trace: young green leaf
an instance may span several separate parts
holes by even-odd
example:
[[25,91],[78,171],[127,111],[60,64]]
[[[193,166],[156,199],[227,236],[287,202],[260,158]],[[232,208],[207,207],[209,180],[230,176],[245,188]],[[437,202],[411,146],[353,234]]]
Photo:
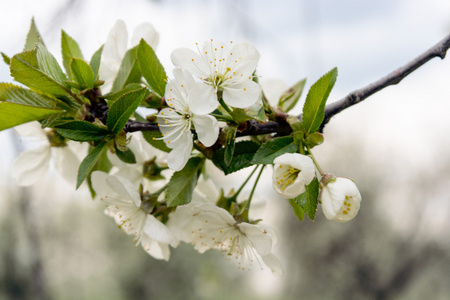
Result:
[[98,75],[101,59],[101,57],[103,49],[103,44],[93,55],[91,58],[90,63],[89,63],[94,73],[96,81],[98,79]]
[[71,37],[63,30],[62,29],[61,40],[61,44],[63,63],[64,68],[66,72],[69,77],[69,79],[72,79],[71,62],[73,58],[77,58],[82,60],[84,59],[81,51],[77,42]]
[[103,141],[92,150],[84,159],[81,163],[78,170],[76,189],[78,189],[86,177],[92,170],[103,153],[106,149],[107,142]]
[[91,89],[94,88],[95,75],[89,64],[87,64],[84,60],[76,58],[73,58],[71,61],[70,66],[72,77],[75,81],[77,83],[82,87]]
[[289,199],[289,203],[290,203],[294,213],[300,221],[303,221],[305,212],[302,207],[300,207],[294,199]]
[[236,143],[233,157],[229,165],[226,165],[224,161],[225,149],[222,148],[215,152],[212,160],[215,165],[227,175],[252,165],[252,159],[259,146],[258,144],[252,141],[242,141]]
[[142,133],[144,138],[149,144],[158,149],[165,152],[169,152],[173,149],[168,148],[162,139],[162,135],[160,131],[143,131]]
[[133,83],[140,83],[142,75],[136,57],[137,47],[133,48],[128,50],[122,60],[121,65],[118,72],[113,84],[112,88],[112,92],[118,91],[122,89],[127,85]]
[[144,39],[141,39],[137,52],[137,58],[141,72],[144,77],[149,85],[153,94],[161,99],[164,95],[167,75],[162,65],[156,55],[153,49],[148,45]]
[[185,167],[181,170],[174,173],[170,180],[168,184],[166,196],[167,198],[167,206],[175,206],[187,204],[191,202],[192,196],[193,191],[197,184],[197,180],[200,173],[205,160],[204,158],[194,157],[190,158]]
[[58,109],[54,109],[38,107],[20,104],[1,101],[0,104],[0,131],[6,129],[22,124],[37,120],[41,120],[53,114],[59,113],[63,112]]
[[107,124],[108,129],[114,133],[114,134],[118,134],[123,128],[132,114],[133,114],[144,97],[148,94],[148,90],[144,87],[143,88],[129,92],[124,94],[115,101],[111,106],[108,113]]
[[309,134],[317,131],[319,128],[324,118],[324,110],[327,99],[335,83],[337,76],[337,68],[334,68],[323,76],[311,86],[304,104],[303,109],[302,123],[305,130],[306,134]]
[[282,94],[279,100],[278,106],[280,107],[282,111],[287,112],[294,108],[300,98],[304,88],[304,86],[306,82],[306,78],[301,80],[295,84],[285,92]]
[[306,213],[309,218],[313,221],[314,221],[315,215],[317,209],[319,192],[319,181],[315,177],[312,182],[308,185],[307,184],[305,192],[293,199]]
[[0,83],[0,101],[4,101],[19,104],[38,107],[45,108],[55,108],[59,101],[55,99],[42,94],[37,93],[32,91],[10,83]]
[[10,65],[11,61],[10,57],[5,54],[6,53],[0,52],[1,55],[4,62],[8,65]]
[[272,164],[274,159],[279,156],[285,153],[294,153],[298,151],[298,146],[294,142],[294,138],[289,136],[287,137],[283,137],[275,138],[264,143],[258,150],[254,155],[252,162],[254,164]]
[[83,121],[71,121],[55,127],[56,131],[63,136],[71,140],[83,142],[86,141],[99,141],[104,139],[108,135],[112,133],[105,129],[99,127],[89,122]]
[[121,151],[117,148],[115,149],[117,157],[122,161],[129,164],[134,164],[136,163],[136,159],[134,153],[129,149],[128,149],[125,151]]
[[40,69],[38,62],[37,53],[36,49],[16,54],[11,60],[11,75],[17,81],[29,87],[33,88],[42,92],[57,95],[59,96],[66,95],[69,91],[64,85],[49,74]]
[[224,161],[227,166],[230,166],[231,160],[232,160],[235,148],[235,142],[237,130],[237,126],[227,126],[223,129],[226,133],[226,139],[225,148]]
[[38,45],[36,55],[39,69],[49,76],[62,85],[67,79],[59,64],[53,55],[46,48],[41,45]]
[[24,49],[24,51],[32,50],[35,49],[38,44],[42,44],[45,48],[45,45],[38,30],[33,17],[31,21],[31,23],[29,31],[27,35],[25,44]]

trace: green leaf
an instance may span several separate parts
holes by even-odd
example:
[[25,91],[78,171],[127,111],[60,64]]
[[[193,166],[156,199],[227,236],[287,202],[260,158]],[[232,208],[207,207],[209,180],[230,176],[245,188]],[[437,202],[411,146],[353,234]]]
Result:
[[148,45],[144,39],[141,39],[139,46],[138,44],[137,57],[138,61],[141,72],[144,77],[149,85],[153,94],[161,98],[164,96],[167,75],[162,65],[156,55],[153,49]]
[[306,78],[301,80],[295,84],[281,95],[278,104],[282,111],[287,112],[294,108],[300,98],[304,88],[304,86],[306,82]]
[[279,156],[285,153],[294,153],[298,151],[298,146],[294,142],[294,138],[289,136],[287,137],[283,137],[275,138],[264,143],[258,150],[255,154],[252,161],[253,164],[272,164],[274,159]]
[[94,88],[95,75],[89,64],[87,64],[84,60],[76,58],[71,59],[70,67],[73,79],[83,87],[92,88],[90,89]]
[[[45,59],[42,61],[42,50],[40,55],[41,61],[38,63],[37,50],[32,50],[16,54],[11,60],[11,75],[17,81],[27,86],[43,92],[60,96],[66,95],[68,93],[68,89],[60,82],[40,68],[40,64],[45,64]],[[44,47],[40,47],[40,49],[45,49]]]
[[108,135],[112,133],[105,129],[99,127],[89,122],[83,121],[71,121],[55,127],[56,131],[63,136],[71,140],[83,142],[86,141],[99,141],[104,139]]
[[235,149],[233,157],[229,165],[226,165],[224,161],[225,150],[224,148],[220,149],[214,153],[212,161],[215,165],[227,175],[234,172],[252,165],[252,159],[259,146],[258,144],[252,141],[242,141],[235,144]]
[[300,221],[303,221],[305,212],[302,207],[297,204],[294,199],[289,199],[289,203],[290,203],[294,213]]
[[69,77],[69,79],[72,79],[71,62],[73,58],[84,59],[81,51],[77,42],[71,37],[63,30],[62,29],[61,40],[61,45],[63,61],[63,65],[66,72]]
[[35,49],[38,44],[42,44],[45,48],[45,45],[38,30],[33,17],[31,21],[31,23],[29,31],[27,35],[25,44],[24,49],[24,51],[32,50]]
[[158,139],[163,137],[160,131],[143,131],[142,133],[144,138],[149,144],[158,149],[165,152],[169,152],[173,149],[168,148],[164,142],[165,141]]
[[42,94],[37,93],[32,91],[10,83],[0,83],[0,101],[5,101],[13,103],[44,108],[55,108],[59,101],[55,99]]
[[103,153],[106,149],[107,142],[103,141],[92,150],[84,159],[81,163],[78,170],[76,189],[78,189],[86,177],[92,170]]
[[143,86],[139,84],[135,83],[133,83],[126,86],[122,89],[114,93],[110,93],[103,96],[102,97],[102,98],[115,101],[116,100],[125,94],[129,92],[137,90],[142,88]]
[[96,81],[98,79],[98,75],[101,59],[103,48],[103,44],[93,55],[91,58],[90,63],[90,65],[94,73]]
[[324,110],[327,99],[336,81],[337,75],[337,68],[334,68],[323,76],[316,82],[312,85],[309,91],[304,104],[303,109],[302,123],[305,130],[306,134],[309,134],[315,132],[319,129],[321,124],[324,119]]
[[127,85],[131,83],[140,83],[142,75],[137,61],[136,55],[137,47],[128,50],[122,60],[121,65],[118,72],[113,84],[112,89],[113,92],[123,89]]
[[60,113],[62,110],[56,109],[44,108],[26,105],[20,104],[1,101],[0,104],[0,130],[6,129],[22,124],[37,120],[41,120],[53,114]]
[[129,149],[123,152],[116,148],[115,150],[116,152],[117,157],[122,161],[129,164],[134,164],[136,163],[136,159],[134,153]]
[[62,85],[67,79],[67,78],[56,59],[46,48],[41,45],[38,45],[36,55],[39,69]]
[[118,134],[123,128],[132,114],[134,113],[142,99],[147,95],[148,91],[144,86],[143,88],[129,92],[124,94],[115,101],[111,106],[108,113],[107,122],[107,128],[115,134]]
[[10,57],[5,54],[6,53],[0,52],[1,55],[4,62],[8,65],[10,65],[11,61]]
[[174,173],[170,180],[168,184],[166,196],[167,196],[167,206],[176,206],[190,203],[192,198],[193,191],[197,184],[197,180],[202,168],[205,158],[194,157],[190,158],[185,167],[181,170]]
[[318,203],[319,189],[319,181],[315,177],[312,182],[309,185],[305,186],[306,188],[305,192],[293,199],[306,213],[309,218],[313,221],[315,217],[316,212]]
[[234,121],[238,124],[242,123],[251,119],[253,118],[249,116],[244,109],[239,108],[235,108],[228,114],[230,114]]
[[237,126],[227,126],[223,129],[226,133],[226,139],[225,148],[224,161],[227,166],[229,166],[233,157],[234,152],[235,148],[235,142],[237,130]]

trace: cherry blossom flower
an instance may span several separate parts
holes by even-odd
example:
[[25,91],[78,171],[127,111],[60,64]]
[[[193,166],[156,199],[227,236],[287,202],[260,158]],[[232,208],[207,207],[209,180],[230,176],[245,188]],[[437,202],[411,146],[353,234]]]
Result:
[[274,161],[274,168],[272,180],[273,188],[278,194],[287,199],[292,199],[305,192],[305,186],[311,183],[315,176],[315,168],[312,159],[304,155],[296,153],[287,153],[277,157]]
[[361,199],[362,201],[361,195],[356,185],[352,180],[347,178],[338,177],[329,182],[323,187],[321,199],[323,212],[326,218],[332,220],[339,222],[345,222],[354,218],[359,211]]
[[[124,21],[118,20],[110,31],[103,48],[102,57],[99,70],[99,75],[100,79],[105,81],[102,90],[109,91],[116,77],[123,59],[128,48],[128,33]],[[138,45],[141,38],[142,38],[154,49],[156,48],[159,42],[159,34],[150,23],[143,23],[135,28],[133,35],[130,41],[131,43],[131,47]]]
[[43,130],[38,122],[32,122],[15,127],[15,131],[20,135],[33,142],[38,145],[36,147],[26,150],[19,154],[13,165],[12,175],[19,186],[29,186],[37,183],[40,179],[45,178],[49,171],[51,163],[62,177],[68,182],[72,183],[76,182],[76,178],[79,165],[83,156],[87,154],[87,145],[71,141],[68,141],[56,146],[51,144],[47,135],[51,134],[51,130]]
[[197,53],[190,49],[186,48],[180,48],[173,51],[171,55],[171,60],[176,67],[184,68],[202,81],[196,83],[191,90],[191,109],[194,113],[201,114],[205,114],[210,112],[218,107],[218,93],[221,93],[225,103],[230,106],[240,108],[245,108],[250,106],[257,102],[261,97],[261,87],[253,81],[253,74],[257,66],[260,57],[259,53],[253,45],[247,42],[236,43],[230,50],[229,45],[224,43],[211,40],[210,42],[205,42],[201,50]]
[[[170,106],[161,111],[157,116],[157,120],[165,142],[168,147],[173,149],[167,157],[168,165],[171,169],[177,171],[182,169],[188,161],[193,145],[193,134],[190,129],[195,129],[198,136],[199,141],[207,147],[212,146],[217,140],[219,133],[219,126],[217,120],[210,115],[196,114],[191,110],[191,102],[193,98],[192,91],[192,87],[196,85],[191,74],[185,70],[177,68],[173,70],[174,79],[168,82],[165,93],[166,103]],[[213,109],[205,111],[205,114],[210,113]]]
[[155,258],[160,259],[169,260],[170,254],[169,245],[176,247],[178,243],[171,231],[161,222],[152,215],[145,211],[137,187],[132,183],[126,179],[115,175],[109,175],[103,172],[96,171],[92,173],[92,184],[94,189],[99,196],[101,200],[105,202],[107,206],[105,210],[106,214],[114,218],[116,222],[124,232],[135,236],[136,245],[141,244],[145,251]]
[[252,224],[244,222],[238,222],[225,210],[210,203],[194,203],[183,206],[179,206],[174,214],[173,218],[181,218],[184,222],[177,224],[182,226],[172,229],[174,231],[179,230],[183,233],[178,233],[184,241],[192,243],[195,249],[202,253],[207,250],[214,249],[220,250],[227,259],[236,261],[240,270],[250,270],[254,265],[258,265],[262,270],[266,265],[275,275],[283,275],[283,270],[281,264],[277,258],[272,252],[272,248],[277,234],[268,226],[260,223],[256,224]]

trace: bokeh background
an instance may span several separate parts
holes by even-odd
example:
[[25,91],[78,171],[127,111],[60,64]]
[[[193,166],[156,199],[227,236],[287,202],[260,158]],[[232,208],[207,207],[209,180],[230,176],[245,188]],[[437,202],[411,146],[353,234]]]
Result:
[[[333,118],[325,129],[325,143],[316,150],[316,156],[326,171],[355,179],[363,197],[360,213],[353,221],[341,224],[326,220],[319,207],[316,220],[299,222],[291,211],[289,204],[270,189],[270,169],[258,187],[260,198],[266,201],[265,220],[278,230],[280,237],[275,251],[284,264],[285,274],[282,278],[258,270],[243,274],[214,251],[200,255],[187,244],[174,249],[169,263],[155,260],[138,248],[103,213],[103,208],[84,191],[74,192],[74,188],[52,173],[35,186],[26,189],[17,187],[11,179],[11,165],[18,153],[27,147],[10,129],[0,133],[0,299],[342,299],[450,299],[450,138],[450,58],[443,60],[435,58],[396,86],[389,87]],[[339,69],[338,79],[329,101],[336,101],[352,91],[367,85],[414,58],[450,33],[450,2],[437,0],[382,0],[372,1],[346,0],[286,1],[224,0],[129,0],[40,0],[2,0],[0,12],[0,50],[11,56],[21,51],[33,15],[49,50],[60,60],[60,29],[64,30],[79,42],[85,57],[89,57],[105,40],[109,30],[118,18],[126,21],[129,31],[142,22],[151,22],[162,35],[157,53],[169,74],[172,67],[169,57],[172,50],[178,47],[191,47],[208,39],[249,41],[259,49],[261,56],[258,72],[264,78],[280,78],[290,85],[307,76],[307,88],[323,74],[335,66]],[[228,188],[238,184],[242,173],[225,180],[219,177],[214,178]],[[0,63],[0,81],[11,81],[7,65]]]

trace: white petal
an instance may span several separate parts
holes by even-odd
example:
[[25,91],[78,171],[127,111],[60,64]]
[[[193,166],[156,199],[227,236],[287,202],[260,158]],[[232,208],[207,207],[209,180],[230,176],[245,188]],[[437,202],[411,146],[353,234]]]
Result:
[[216,118],[209,115],[202,116],[200,115],[194,115],[192,118],[199,140],[207,147],[211,146],[216,142],[219,135],[219,126]]
[[139,25],[134,29],[133,35],[130,41],[131,43],[131,47],[138,45],[142,37],[154,50],[155,50],[159,43],[159,34],[155,29],[153,25],[149,23],[143,23]]
[[141,242],[142,246],[147,253],[156,259],[164,260],[168,261],[170,257],[170,250],[168,245],[163,243],[160,243],[154,240],[153,240],[144,234],[143,234],[141,238]]
[[136,207],[140,207],[141,203],[141,199],[137,188],[133,183],[124,178],[117,176],[113,175],[109,175],[106,179],[106,182],[110,188],[120,195],[126,199],[131,201],[135,203]]
[[120,63],[127,49],[128,39],[128,34],[125,23],[121,20],[117,20],[115,24],[109,33],[103,49],[102,56],[102,60],[112,60]]
[[284,273],[283,268],[280,261],[278,259],[273,253],[270,253],[261,257],[263,261],[271,270],[274,275],[278,276],[282,276]]
[[75,183],[77,178],[78,170],[80,164],[80,160],[78,158],[72,150],[72,149],[67,146],[63,147],[52,147],[53,164],[55,168],[62,177],[69,183]]
[[247,237],[250,240],[258,254],[262,256],[269,254],[272,250],[272,239],[266,230],[257,225],[253,225],[248,223],[241,223],[237,225],[240,229]]
[[18,185],[23,186],[28,186],[33,184],[44,177],[48,171],[51,158],[51,152],[50,147],[47,143],[38,147],[23,152],[19,154],[13,165],[12,176],[16,181]]
[[111,189],[106,182],[106,179],[109,175],[107,173],[99,171],[93,171],[91,175],[91,180],[92,186],[95,192],[101,197],[107,196],[108,198],[110,197],[114,197],[112,196],[116,194]]
[[176,68],[173,70],[173,74],[176,80],[180,85],[189,86],[193,85],[195,82],[195,81],[192,75],[188,70],[179,68]]
[[219,196],[219,191],[217,187],[211,179],[206,180],[205,181],[204,176],[201,176],[198,181],[197,185],[194,191],[194,196],[196,193],[197,200],[193,197],[192,201],[198,202],[209,203],[213,203],[213,204],[218,200]]
[[178,48],[173,51],[171,55],[171,59],[173,64],[177,67],[184,68],[186,69],[195,76],[201,78],[207,78],[209,75],[209,70],[208,66],[203,58],[197,53],[190,49],[186,48]]
[[251,44],[247,42],[240,42],[235,45],[231,50],[232,55],[230,60],[228,60],[227,65],[237,74],[242,74],[245,76],[251,76],[255,70],[259,61],[260,55],[256,48]]
[[202,83],[196,83],[190,88],[189,103],[189,107],[192,112],[196,114],[203,115],[207,114],[211,112],[217,108],[219,104],[217,95],[213,86]]
[[172,170],[177,171],[181,170],[186,164],[189,158],[193,147],[192,134],[184,134],[176,141],[176,145],[168,155],[167,159],[168,165]]
[[233,107],[242,108],[249,107],[257,102],[261,97],[261,87],[255,82],[250,79],[244,79],[236,84],[224,86],[223,91],[223,100],[229,105]]
[[13,127],[16,132],[16,133],[22,136],[28,136],[33,137],[37,139],[48,141],[45,132],[42,128],[40,123],[36,121],[35,121],[23,124]]
[[161,243],[169,244],[174,247],[178,246],[178,242],[175,238],[173,234],[168,227],[167,227],[152,215],[148,215],[144,227],[143,232],[147,235],[152,239]]

